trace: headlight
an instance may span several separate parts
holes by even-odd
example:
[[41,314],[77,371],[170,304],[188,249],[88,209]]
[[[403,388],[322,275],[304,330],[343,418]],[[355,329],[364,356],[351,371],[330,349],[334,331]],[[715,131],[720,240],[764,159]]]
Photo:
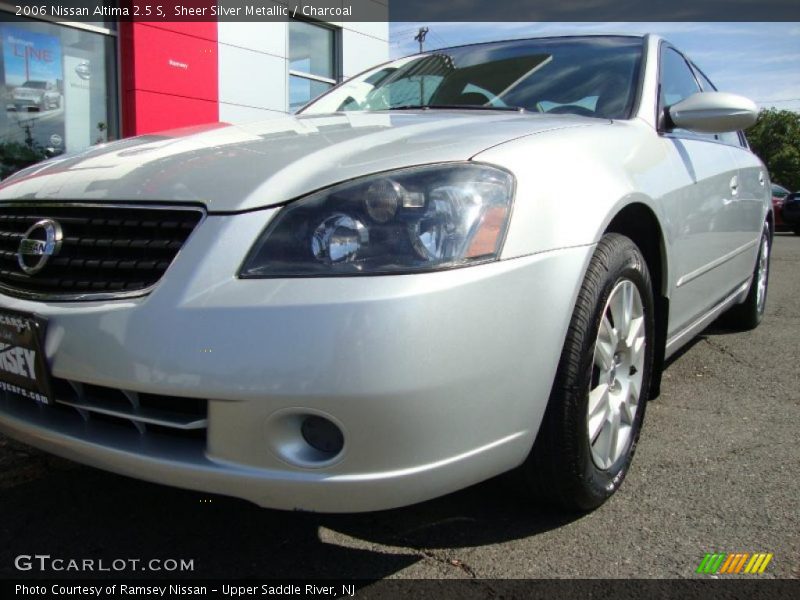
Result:
[[506,171],[480,164],[458,163],[405,169],[362,178],[320,191],[284,207],[267,227],[253,247],[240,272],[241,278],[263,278],[402,273],[451,268],[498,259],[510,217],[514,188],[514,177]]

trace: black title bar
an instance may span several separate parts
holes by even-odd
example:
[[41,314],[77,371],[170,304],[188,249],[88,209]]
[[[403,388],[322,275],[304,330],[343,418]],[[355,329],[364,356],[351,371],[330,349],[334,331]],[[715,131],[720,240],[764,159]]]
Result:
[[283,21],[294,18],[339,22],[365,21],[422,22],[508,22],[547,21],[569,22],[628,21],[734,21],[745,22],[778,21],[800,21],[800,2],[796,0],[605,0],[553,2],[549,0],[510,0],[495,2],[483,0],[163,0],[22,0],[15,2],[0,1],[0,21],[8,21],[22,16],[50,20],[88,22],[99,24],[117,21],[167,22],[218,21]]
[[78,580],[66,578],[59,580],[4,580],[0,586],[4,598],[57,598],[63,600],[75,598],[128,598],[133,599],[189,597],[197,599],[278,598],[286,600],[336,599],[384,600],[418,598],[436,598],[440,600],[502,599],[551,600],[583,598],[609,600],[643,598],[656,598],[660,600],[700,600],[735,599],[794,600],[800,592],[800,580],[771,580],[750,578],[671,580],[660,579],[642,580],[499,580],[477,579],[447,580],[386,580],[378,581],[356,580],[286,580],[155,580],[135,579]]

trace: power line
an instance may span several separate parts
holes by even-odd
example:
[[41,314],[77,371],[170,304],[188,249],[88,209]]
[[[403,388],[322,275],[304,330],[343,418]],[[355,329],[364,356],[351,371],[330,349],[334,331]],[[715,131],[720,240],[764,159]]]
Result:
[[444,40],[442,36],[438,34],[435,30],[431,30],[430,32],[442,45],[442,47],[446,47],[450,44]]
[[417,28],[406,28],[401,30],[393,31],[391,32],[393,36],[398,37],[404,37],[409,34],[417,31]]
[[774,103],[798,102],[800,102],[800,98],[792,98],[788,99],[784,99],[764,100],[756,100],[755,102],[759,104]]

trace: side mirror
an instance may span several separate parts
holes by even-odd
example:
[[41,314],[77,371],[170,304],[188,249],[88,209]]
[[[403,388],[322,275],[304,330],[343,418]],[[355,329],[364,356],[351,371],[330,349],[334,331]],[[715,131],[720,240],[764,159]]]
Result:
[[706,133],[721,133],[735,131],[750,127],[757,121],[758,109],[754,102],[742,96],[723,92],[699,92],[690,96],[668,108],[668,114],[675,127],[692,131]]

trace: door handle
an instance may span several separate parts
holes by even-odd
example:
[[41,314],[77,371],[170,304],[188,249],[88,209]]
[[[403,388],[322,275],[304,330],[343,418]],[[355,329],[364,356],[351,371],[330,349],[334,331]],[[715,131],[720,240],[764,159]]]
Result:
[[763,171],[759,171],[759,184],[762,186],[766,185],[765,184],[765,176]]
[[730,182],[730,188],[732,196],[736,196],[738,193],[738,177],[734,175],[731,179]]

